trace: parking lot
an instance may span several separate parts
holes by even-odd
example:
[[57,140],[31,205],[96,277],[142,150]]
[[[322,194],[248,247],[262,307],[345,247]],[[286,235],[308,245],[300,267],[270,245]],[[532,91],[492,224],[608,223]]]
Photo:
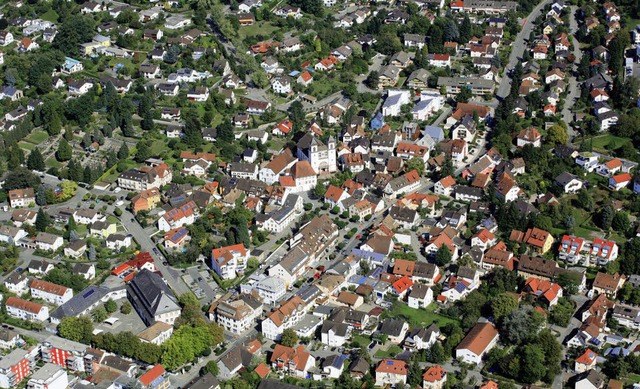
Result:
[[219,288],[208,270],[203,264],[199,266],[194,266],[184,270],[182,277],[183,281],[188,285],[199,300],[203,300],[203,302],[208,303],[213,300]]

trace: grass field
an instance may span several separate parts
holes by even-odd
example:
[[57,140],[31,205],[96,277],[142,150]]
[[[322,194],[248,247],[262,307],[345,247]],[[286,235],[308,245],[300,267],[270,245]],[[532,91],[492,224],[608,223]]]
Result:
[[402,348],[396,345],[392,345],[386,350],[380,350],[375,353],[375,357],[378,358],[393,358],[402,351]]
[[393,307],[385,316],[390,317],[401,317],[408,321],[411,327],[418,326],[428,326],[434,323],[442,328],[448,324],[458,322],[454,319],[443,316],[436,313],[432,310],[436,307],[432,304],[426,309],[418,309],[410,308],[407,304],[398,302]]
[[159,155],[161,154],[168,149],[164,141],[162,140],[154,140],[151,147],[152,155]]
[[363,335],[357,335],[353,337],[352,342],[357,343],[360,348],[364,349],[368,347],[368,346],[371,342],[371,338]]
[[34,149],[35,147],[35,145],[24,141],[20,141],[19,143],[18,141],[19,146],[23,149],[30,151]]
[[49,21],[53,23],[57,23],[58,22],[58,18],[59,16],[55,10],[51,9],[50,10],[40,16],[41,19],[47,21]]
[[239,32],[242,37],[253,36],[258,35],[262,35],[266,37],[270,37],[273,33],[279,29],[279,28],[272,25],[269,22],[263,21],[254,24],[250,26],[240,26]]
[[626,143],[630,142],[630,139],[626,138],[619,137],[609,134],[599,136],[593,138],[593,148],[594,150],[598,149],[602,151],[615,150],[621,147]]
[[55,159],[54,157],[49,157],[45,162],[46,166],[50,168],[58,168],[62,167],[62,164]]
[[34,131],[34,132],[29,135],[29,136],[25,138],[25,141],[31,143],[35,145],[38,145],[48,138],[49,136],[46,132],[42,131]]

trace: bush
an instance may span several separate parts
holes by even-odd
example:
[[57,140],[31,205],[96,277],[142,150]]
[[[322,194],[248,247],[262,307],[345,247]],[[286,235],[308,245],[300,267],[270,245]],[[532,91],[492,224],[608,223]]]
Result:
[[118,217],[120,217],[122,214],[123,213],[121,209],[119,208],[115,208],[114,211],[114,215]]

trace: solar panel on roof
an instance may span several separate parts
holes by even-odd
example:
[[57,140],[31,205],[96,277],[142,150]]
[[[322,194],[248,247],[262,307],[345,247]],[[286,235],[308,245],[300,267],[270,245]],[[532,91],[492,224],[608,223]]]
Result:
[[94,290],[92,289],[83,294],[83,298],[87,298],[89,296],[94,293]]

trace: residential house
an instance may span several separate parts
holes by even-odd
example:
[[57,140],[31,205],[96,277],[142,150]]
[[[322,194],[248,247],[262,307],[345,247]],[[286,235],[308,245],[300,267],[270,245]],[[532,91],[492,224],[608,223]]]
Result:
[[376,368],[375,372],[376,386],[385,386],[387,385],[394,386],[400,383],[405,386],[407,380],[409,367],[408,363],[402,360],[387,359],[383,359]]
[[461,342],[456,348],[456,357],[467,363],[479,365],[482,361],[482,357],[496,345],[498,341],[499,335],[495,325],[489,322],[477,323],[467,334]]

